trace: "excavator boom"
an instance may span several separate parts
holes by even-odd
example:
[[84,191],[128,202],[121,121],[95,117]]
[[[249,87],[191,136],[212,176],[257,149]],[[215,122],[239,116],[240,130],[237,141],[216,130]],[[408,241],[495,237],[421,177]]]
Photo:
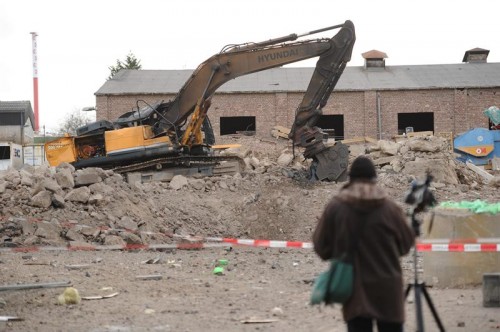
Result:
[[[196,106],[201,100],[205,100],[212,96],[220,86],[235,78],[245,75],[316,57],[320,57],[303,100],[298,109],[298,116],[293,127],[299,127],[306,123],[309,117],[306,113],[310,110],[324,105],[351,56],[352,50],[355,40],[354,26],[351,21],[347,21],[343,24],[316,30],[298,35],[294,34],[259,43],[239,45],[224,48],[221,52],[211,57],[199,65],[183,86],[173,101],[169,104],[168,109],[162,110],[161,119],[155,123],[157,134],[166,131],[172,127],[184,122],[194,111]],[[342,28],[333,38],[299,41],[294,41],[300,37],[336,28]],[[128,117],[121,118],[114,123],[125,126],[129,123],[137,121],[140,115],[134,113]]]

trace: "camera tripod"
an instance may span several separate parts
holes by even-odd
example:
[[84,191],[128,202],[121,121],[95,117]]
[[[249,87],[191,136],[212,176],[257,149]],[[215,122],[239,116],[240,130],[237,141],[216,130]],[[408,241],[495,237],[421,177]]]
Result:
[[[417,271],[417,249],[415,246],[413,254],[414,276],[414,281],[412,284],[408,284],[407,288],[405,292],[405,298],[407,298],[412,288],[414,289],[415,300],[416,314],[417,328],[417,332],[424,332],[424,325],[422,307],[422,302],[421,295],[423,294],[431,311],[435,321],[439,328],[439,331],[444,332],[445,330],[430,296],[427,291],[426,286],[424,282],[419,282]],[[412,221],[412,225],[416,234],[417,238],[420,236],[420,222],[416,219],[414,210],[411,215]]]

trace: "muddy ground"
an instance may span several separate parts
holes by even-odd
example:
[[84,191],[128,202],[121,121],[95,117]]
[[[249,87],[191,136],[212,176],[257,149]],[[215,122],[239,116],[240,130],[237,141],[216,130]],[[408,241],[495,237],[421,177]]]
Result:
[[[176,188],[168,184],[127,184],[116,175],[99,173],[102,183],[99,187],[88,185],[91,198],[84,202],[71,199],[74,188],[45,184],[40,187],[40,181],[51,177],[56,172],[9,175],[0,180],[2,250],[0,254],[0,274],[3,285],[66,282],[78,290],[81,297],[105,296],[101,299],[83,300],[78,304],[60,305],[57,299],[65,287],[0,291],[0,316],[15,316],[23,320],[0,322],[0,330],[11,331],[345,331],[339,307],[311,307],[308,302],[313,280],[327,266],[310,249],[231,247],[220,246],[198,250],[105,250],[71,251],[56,249],[71,243],[97,245],[148,244],[175,244],[178,239],[188,236],[309,241],[317,219],[326,203],[339,189],[341,184],[325,182],[311,183],[302,175],[307,164],[301,161],[277,162],[283,154],[291,151],[288,143],[274,139],[235,137],[222,143],[239,143],[246,148],[247,169],[234,176],[190,179]],[[398,147],[396,152],[371,146],[352,147],[351,153],[363,151],[379,162],[379,181],[388,193],[405,209],[404,199],[412,180],[419,178],[430,164],[438,165],[441,173],[431,189],[439,201],[483,200],[498,202],[498,188],[486,183],[478,175],[450,159],[451,154],[442,148],[422,152],[416,147]],[[454,289],[428,289],[432,300],[447,331],[498,331],[500,327],[498,308],[484,308],[481,285],[465,285]],[[415,331],[415,302],[411,291],[406,306],[407,318],[406,331]],[[424,299],[423,306],[426,331],[437,331],[437,326]],[[413,255],[402,259],[406,282],[413,282]],[[48,206],[35,205],[33,197],[45,190],[52,199]],[[220,258],[228,261],[221,275],[213,274],[214,268]],[[27,248],[57,248],[52,251],[17,252],[13,250]],[[418,274],[425,268],[419,258]]]

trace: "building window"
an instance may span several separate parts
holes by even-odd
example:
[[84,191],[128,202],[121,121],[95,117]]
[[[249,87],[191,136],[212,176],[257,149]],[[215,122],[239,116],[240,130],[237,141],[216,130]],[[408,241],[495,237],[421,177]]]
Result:
[[409,132],[434,131],[434,112],[419,112],[417,113],[398,113],[398,134],[400,135]]
[[0,160],[9,160],[10,158],[10,154],[11,154],[10,150],[10,146],[0,146]]
[[220,117],[220,136],[225,135],[242,133],[249,135],[255,134],[256,128],[256,120],[255,116],[236,116],[232,117]]
[[322,115],[319,119],[315,125],[320,128],[332,138],[335,138],[335,140],[344,140],[344,115]]

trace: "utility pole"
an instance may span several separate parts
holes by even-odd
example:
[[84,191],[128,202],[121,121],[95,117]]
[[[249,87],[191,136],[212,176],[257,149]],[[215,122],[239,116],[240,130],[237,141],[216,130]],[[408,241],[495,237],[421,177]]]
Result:
[[37,132],[39,129],[39,116],[38,93],[38,75],[37,52],[37,42],[36,37],[38,36],[36,32],[31,32],[32,38],[32,46],[33,68],[33,79],[34,99],[34,103],[35,131]]

